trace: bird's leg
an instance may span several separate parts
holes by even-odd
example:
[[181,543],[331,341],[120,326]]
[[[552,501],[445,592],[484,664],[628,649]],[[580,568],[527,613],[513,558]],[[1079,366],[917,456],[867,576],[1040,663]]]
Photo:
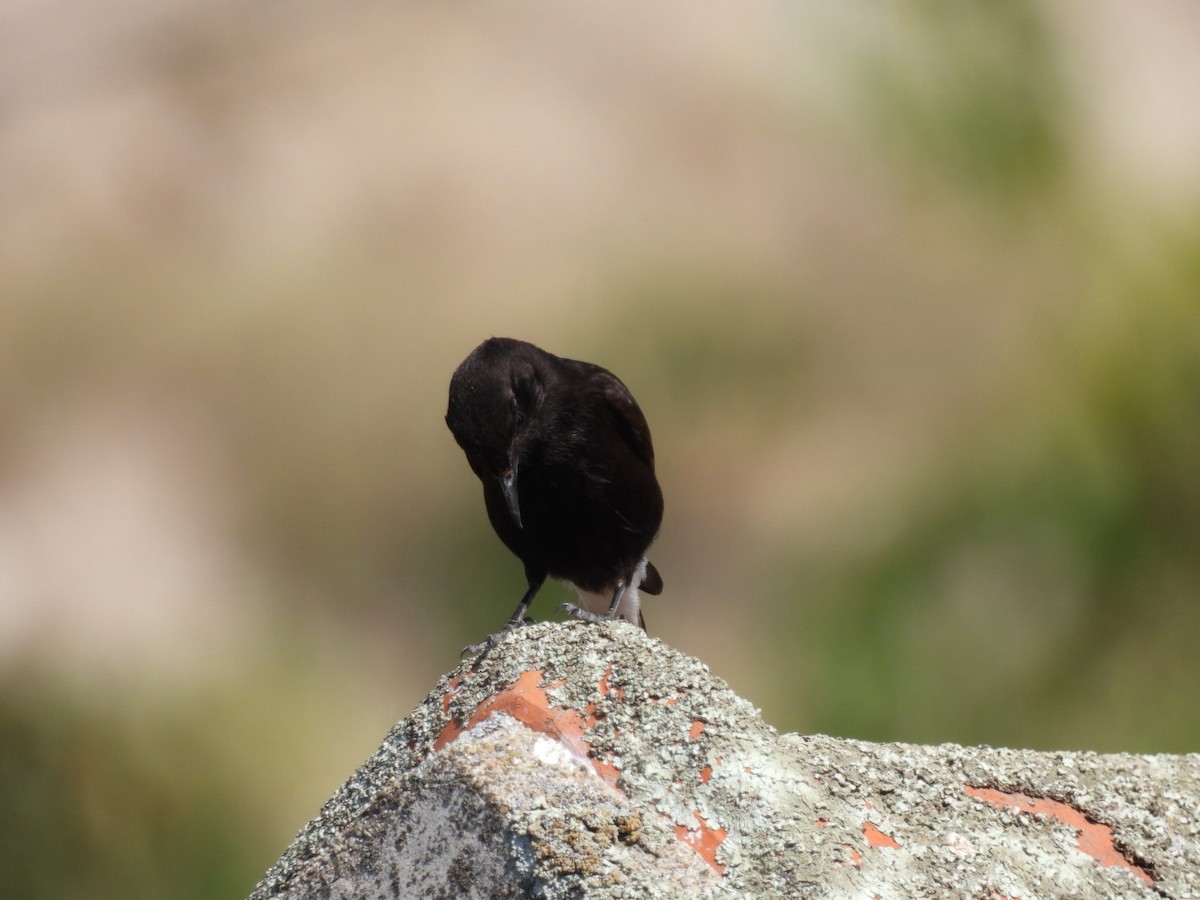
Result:
[[627,583],[623,580],[617,584],[607,613],[601,614],[593,612],[570,603],[560,604],[559,609],[566,612],[569,616],[597,623],[601,623],[618,618],[617,611],[621,601],[627,589]]
[[616,588],[606,616],[607,619],[611,620],[617,617],[617,611],[620,603],[627,589],[627,583],[621,580]]
[[476,653],[496,645],[501,640],[510,632],[524,625],[532,623],[532,619],[527,618],[525,614],[532,601],[544,583],[545,575],[530,577],[528,588],[513,613],[499,631],[489,634],[485,640],[477,643],[465,646],[460,653],[460,657]]

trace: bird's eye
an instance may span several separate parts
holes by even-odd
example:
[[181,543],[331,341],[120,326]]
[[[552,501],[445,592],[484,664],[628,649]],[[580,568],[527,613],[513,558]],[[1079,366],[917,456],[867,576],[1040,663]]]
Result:
[[512,401],[514,427],[519,430],[525,423],[528,412],[532,407],[534,402],[533,391],[533,385],[528,377],[518,377],[513,380],[511,397]]
[[511,399],[513,411],[513,421],[515,430],[522,428],[530,416],[538,410],[542,395],[541,385],[534,371],[519,371],[514,374],[511,384]]

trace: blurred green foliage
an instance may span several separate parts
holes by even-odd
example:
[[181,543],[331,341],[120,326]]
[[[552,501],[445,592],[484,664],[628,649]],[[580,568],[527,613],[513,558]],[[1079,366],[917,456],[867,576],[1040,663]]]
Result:
[[[1162,240],[1167,251],[1146,269],[1106,279],[1115,315],[1107,324],[1087,323],[1059,346],[1053,369],[1029,373],[1024,389],[1066,395],[1024,440],[1028,448],[1018,456],[1005,455],[1014,427],[1030,432],[1029,410],[1022,405],[985,423],[955,467],[935,471],[892,542],[851,559],[788,561],[781,570],[778,636],[806,635],[802,652],[809,675],[820,680],[811,714],[822,730],[872,739],[930,740],[1138,752],[1191,752],[1200,740],[1200,713],[1195,690],[1200,670],[1190,649],[1200,624],[1200,377],[1200,235]],[[785,602],[790,595],[808,598],[804,605]]]
[[896,37],[887,51],[864,60],[872,117],[880,126],[880,139],[901,151],[896,158],[907,163],[907,171],[972,194],[986,204],[1008,205],[1058,188],[1067,162],[1065,127],[1072,123],[1072,112],[1051,25],[1041,5],[1031,0],[1003,3],[962,4],[947,0],[929,0],[914,5],[915,15],[897,24]]
[[97,709],[48,683],[15,682],[0,689],[0,874],[0,891],[5,897],[150,898],[206,898],[243,896],[261,873],[263,856],[272,849],[260,834],[268,817],[258,818],[234,799],[240,790],[225,757],[208,744],[191,719],[183,715],[172,721],[159,710],[150,720],[132,715],[129,710]]

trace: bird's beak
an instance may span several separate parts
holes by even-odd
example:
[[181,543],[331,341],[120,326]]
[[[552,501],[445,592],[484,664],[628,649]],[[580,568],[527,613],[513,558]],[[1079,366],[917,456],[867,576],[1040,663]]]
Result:
[[517,475],[517,468],[515,464],[509,470],[501,475],[499,479],[502,492],[511,516],[518,528],[523,528],[519,504],[516,479]]

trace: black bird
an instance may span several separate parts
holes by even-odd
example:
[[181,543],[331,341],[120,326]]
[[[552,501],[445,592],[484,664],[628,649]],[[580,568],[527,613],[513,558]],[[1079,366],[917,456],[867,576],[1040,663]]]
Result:
[[494,337],[482,343],[462,362],[451,379],[446,422],[481,482],[489,520],[500,539],[523,562],[528,588],[505,626],[484,642],[464,648],[464,654],[496,643],[505,633],[527,622],[526,611],[548,575],[569,582],[579,592],[583,607],[565,603],[560,607],[576,617],[598,622],[620,617],[644,627],[638,593],[659,594],[662,578],[644,556],[659,529],[664,503],[654,472],[654,456],[649,427],[632,394],[617,377],[599,365],[557,357],[525,341]]

